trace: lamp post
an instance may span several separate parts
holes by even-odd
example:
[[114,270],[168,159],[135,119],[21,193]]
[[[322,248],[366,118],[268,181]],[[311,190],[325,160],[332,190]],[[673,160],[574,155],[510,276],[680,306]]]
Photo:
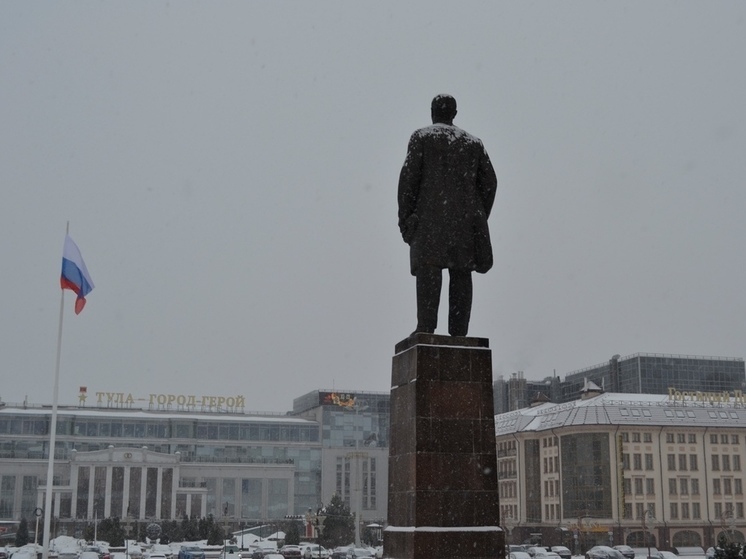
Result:
[[733,543],[733,534],[735,527],[735,516],[732,509],[727,509],[721,516],[721,522],[722,528],[724,533],[727,533],[728,543]]
[[647,554],[648,559],[651,559],[651,550],[650,552],[651,545],[652,533],[648,535],[648,529],[653,527],[656,519],[654,515],[650,509],[644,510],[644,512],[640,520],[641,520],[643,529],[647,543],[648,555]]
[[503,520],[503,524],[508,533],[508,544],[512,543],[512,532],[515,527],[515,520],[510,512]]

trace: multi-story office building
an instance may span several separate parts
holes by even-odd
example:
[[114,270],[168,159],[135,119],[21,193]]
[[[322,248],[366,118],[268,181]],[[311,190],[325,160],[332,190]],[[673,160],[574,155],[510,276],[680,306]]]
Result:
[[662,548],[715,545],[720,533],[743,542],[744,519],[744,485],[746,478],[746,399],[741,392],[682,392],[674,389],[667,395],[604,393],[589,383],[583,399],[565,403],[544,403],[496,416],[499,482],[501,498],[501,518],[513,542],[521,542],[530,537],[540,537],[545,544],[574,546],[579,553],[596,544],[627,544],[638,548],[649,543]]
[[681,390],[733,391],[746,389],[746,368],[743,358],[715,357],[637,353],[623,358],[616,355],[606,362],[568,373],[562,381],[556,376],[539,381],[527,381],[520,371],[507,379],[500,378],[494,382],[495,413],[503,413],[527,407],[539,394],[553,402],[568,402],[576,399],[586,380],[591,381],[608,392],[646,394],[667,394],[668,388],[674,386]]
[[[387,496],[388,394],[313,392],[296,400],[294,413],[244,413],[240,398],[201,398],[160,395],[149,398],[144,410],[132,395],[99,396],[95,405],[85,404],[85,394],[81,394],[81,406],[59,408],[57,418],[53,494],[53,515],[61,534],[92,518],[118,517],[131,520],[180,519],[186,515],[205,516],[210,514],[230,524],[276,519],[304,513],[329,501],[335,490],[359,510],[363,521],[384,520]],[[31,518],[36,507],[43,507],[50,445],[51,406],[0,404],[0,522]]]

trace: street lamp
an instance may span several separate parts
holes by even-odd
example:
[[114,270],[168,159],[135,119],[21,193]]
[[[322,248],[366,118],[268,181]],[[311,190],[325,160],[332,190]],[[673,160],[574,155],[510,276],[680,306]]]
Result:
[[647,554],[648,559],[651,559],[651,545],[652,533],[649,535],[647,531],[649,527],[651,530],[654,525],[656,520],[654,515],[650,509],[646,509],[640,519],[642,523],[643,531],[647,542],[648,556]]
[[516,525],[515,520],[512,515],[513,514],[508,513],[508,514],[503,520],[503,524],[505,528],[508,532],[508,543],[512,543],[512,532]]
[[733,543],[733,535],[735,527],[735,516],[732,509],[727,509],[721,516],[721,524],[724,532],[728,531],[728,543]]

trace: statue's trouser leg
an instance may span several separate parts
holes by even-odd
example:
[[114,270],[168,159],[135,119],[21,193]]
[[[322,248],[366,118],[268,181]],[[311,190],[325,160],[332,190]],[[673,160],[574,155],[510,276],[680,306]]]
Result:
[[438,311],[442,281],[442,270],[435,268],[421,268],[418,272],[416,277],[417,297],[417,316],[418,322],[416,332],[420,332],[433,333],[437,327]]
[[471,272],[467,270],[449,270],[449,334],[453,336],[467,336],[472,304],[473,289]]

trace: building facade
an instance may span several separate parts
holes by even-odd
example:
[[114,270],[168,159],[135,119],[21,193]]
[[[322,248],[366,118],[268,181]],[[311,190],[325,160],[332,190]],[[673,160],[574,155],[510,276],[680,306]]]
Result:
[[565,545],[579,553],[594,545],[625,544],[638,548],[649,544],[662,548],[715,545],[720,534],[742,542],[746,522],[744,515],[744,485],[746,478],[746,399],[741,392],[683,392],[672,388],[667,395],[646,395],[588,392],[586,398],[566,403],[546,403],[496,416],[499,480],[501,499],[501,517],[512,544],[539,538],[544,545]]
[[[126,521],[177,520],[187,515],[201,517],[212,515],[229,526],[283,518],[287,515],[301,515],[328,502],[336,491],[351,505],[358,507],[362,520],[384,520],[387,496],[388,393],[340,394],[330,391],[315,391],[296,400],[294,413],[252,414],[233,404],[239,399],[206,400],[184,397],[150,398],[148,407],[138,408],[139,400],[131,397],[104,398],[92,405],[60,407],[57,416],[52,508],[56,533],[72,534],[86,522],[96,518],[117,517]],[[0,404],[0,522],[32,518],[37,507],[43,507],[46,488],[52,407]]]

